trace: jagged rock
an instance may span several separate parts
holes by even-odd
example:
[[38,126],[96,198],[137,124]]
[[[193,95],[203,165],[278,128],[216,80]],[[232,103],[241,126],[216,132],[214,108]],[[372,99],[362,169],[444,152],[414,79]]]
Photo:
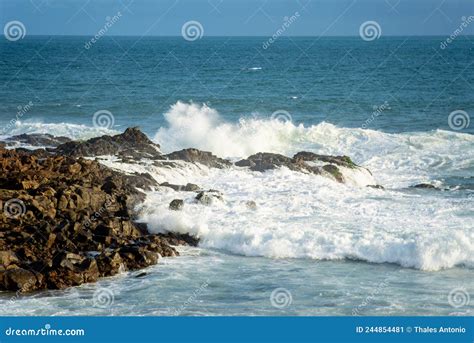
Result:
[[206,205],[210,205],[216,200],[223,201],[223,197],[222,193],[216,190],[210,190],[206,191],[202,191],[197,194],[195,198],[199,203]]
[[184,201],[181,199],[175,199],[170,202],[169,207],[170,210],[179,211],[184,207]]
[[28,292],[35,289],[37,285],[38,281],[34,273],[28,270],[21,268],[16,268],[14,269],[7,270],[4,272],[0,272],[3,273],[3,277],[0,277],[0,279],[3,279],[3,285],[5,290],[15,291]]
[[332,164],[337,166],[341,166],[349,168],[354,168],[359,167],[347,156],[339,156],[323,155],[317,154],[310,152],[303,151],[299,152],[293,156],[293,160],[297,161],[314,162],[318,161],[327,163]]
[[55,153],[74,157],[89,156],[114,155],[135,160],[139,160],[143,158],[154,159],[163,159],[160,150],[160,146],[148,139],[148,137],[137,128],[128,128],[124,133],[113,136],[104,135],[104,136],[93,138],[83,142],[73,141],[59,145],[54,151]]
[[[158,185],[149,174],[126,175],[112,170],[94,161],[58,155],[46,154],[41,150],[30,151],[0,149],[0,204],[2,208],[0,219],[0,290],[16,290],[29,291],[46,288],[59,289],[96,281],[99,277],[113,275],[122,270],[134,270],[156,263],[160,256],[175,256],[179,254],[170,244],[198,244],[191,239],[183,240],[172,234],[168,240],[165,234],[149,235],[144,224],[133,222],[135,205],[144,200],[145,196],[139,189],[150,189]],[[10,215],[4,215],[4,206],[12,199],[15,206],[9,205]]]
[[2,266],[7,267],[11,264],[19,262],[18,258],[17,258],[16,254],[11,251],[0,251],[0,265],[4,265]]
[[340,167],[362,170],[371,174],[370,171],[357,165],[347,156],[337,156],[321,155],[304,151],[298,153],[291,158],[279,154],[269,153],[257,153],[235,163],[236,166],[243,167],[247,167],[254,171],[264,172],[264,171],[281,167],[285,167],[291,170],[319,175],[327,176],[337,181],[343,183],[346,181]]
[[17,135],[10,137],[5,140],[7,146],[13,146],[19,143],[24,144],[22,145],[39,146],[56,147],[61,144],[72,141],[68,137],[56,136],[48,134],[38,134],[32,133],[34,134],[25,134]]
[[163,182],[165,183],[161,183],[160,186],[171,188],[175,190],[176,191],[198,191],[202,188],[197,185],[190,183],[185,184],[187,185],[181,185],[171,184],[167,182]]
[[184,149],[179,151],[173,152],[163,156],[170,160],[180,160],[195,163],[199,163],[209,167],[216,168],[223,168],[231,166],[232,164],[230,161],[220,158],[214,155],[210,152],[201,151],[196,149],[191,148],[189,149]]
[[258,153],[248,157],[247,159],[241,160],[235,163],[236,166],[243,167],[248,167],[252,170],[262,172],[268,170],[273,169],[284,166],[292,170],[300,170],[301,168],[294,163],[293,159],[279,154],[269,153]]

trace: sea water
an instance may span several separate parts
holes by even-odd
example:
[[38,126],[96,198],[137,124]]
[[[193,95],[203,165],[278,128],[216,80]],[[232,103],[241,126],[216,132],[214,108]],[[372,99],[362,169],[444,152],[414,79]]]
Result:
[[[444,37],[390,37],[367,43],[357,38],[281,38],[268,49],[261,48],[265,37],[206,38],[191,43],[178,38],[105,37],[89,49],[83,48],[87,37],[28,37],[16,44],[1,41],[0,135],[4,137],[22,133],[47,133],[80,139],[121,132],[128,126],[138,126],[166,152],[193,146],[234,161],[260,151],[290,155],[303,150],[324,154],[347,155],[373,174],[345,171],[348,181],[345,185],[322,177],[281,169],[258,173],[235,167],[222,170],[187,164],[175,169],[158,168],[147,161],[128,166],[112,156],[103,156],[101,162],[117,170],[148,172],[158,181],[180,184],[189,182],[224,192],[223,200],[206,207],[193,203],[193,193],[164,189],[148,192],[146,200],[139,208],[139,220],[147,223],[151,232],[187,232],[201,237],[199,248],[180,248],[181,257],[161,259],[159,264],[146,269],[146,275],[132,272],[62,291],[50,291],[28,294],[0,293],[1,314],[70,315],[424,315],[472,314],[474,247],[474,126],[450,122],[449,114],[460,109],[472,117],[474,106],[473,43],[469,37],[460,37],[446,49],[439,49]],[[186,203],[182,212],[168,211],[168,203],[175,198],[182,198]],[[104,110],[111,113],[105,126],[94,120],[94,113]],[[410,188],[417,183],[433,183],[439,190]],[[104,307],[98,296],[103,290],[108,297]],[[257,209],[248,209],[247,200],[255,201]],[[385,189],[367,188],[367,184],[381,184]]]

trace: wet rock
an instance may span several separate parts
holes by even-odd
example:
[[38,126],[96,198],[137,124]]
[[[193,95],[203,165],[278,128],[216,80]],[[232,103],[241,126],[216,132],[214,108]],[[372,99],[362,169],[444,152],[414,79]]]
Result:
[[176,191],[197,191],[201,190],[201,186],[200,188],[198,185],[190,183],[188,183],[185,185],[181,185],[171,184],[167,182],[163,182],[165,183],[161,183],[160,186],[171,188],[175,190]]
[[417,184],[413,186],[412,187],[412,188],[427,189],[437,189],[437,187],[433,185],[425,183],[419,183],[421,184]]
[[53,151],[58,154],[76,157],[85,156],[115,155],[124,158],[135,160],[139,160],[143,158],[154,159],[163,159],[160,150],[160,146],[148,139],[148,137],[137,128],[128,128],[124,133],[113,136],[104,135],[104,136],[93,138],[83,142],[73,141],[61,144]]
[[179,151],[173,152],[163,156],[169,160],[180,160],[188,162],[197,163],[213,168],[225,168],[231,166],[232,164],[230,161],[220,158],[214,155],[210,152],[201,151],[197,149],[189,148],[191,149],[184,149]]
[[307,162],[316,162],[318,161],[335,165],[337,166],[341,166],[349,168],[354,168],[359,167],[347,156],[339,156],[323,155],[317,154],[310,152],[302,151],[294,155],[293,158],[296,162],[299,160]]
[[184,201],[181,199],[175,199],[170,202],[169,207],[170,210],[179,211],[183,209],[184,205]]
[[223,201],[223,197],[222,193],[216,190],[210,190],[206,191],[202,191],[197,194],[195,198],[198,202],[205,205],[209,205],[213,204],[216,200],[221,201]]
[[291,170],[318,175],[326,176],[337,181],[343,183],[346,181],[340,167],[362,170],[371,174],[370,171],[357,165],[347,156],[339,156],[321,155],[309,152],[299,152],[291,158],[283,155],[271,153],[257,153],[235,163],[236,166],[243,167],[248,167],[250,170],[262,172],[276,168],[285,167]]
[[22,135],[17,135],[7,138],[5,142],[7,146],[12,146],[16,145],[20,143],[23,145],[29,145],[35,147],[43,146],[52,147],[56,147],[61,144],[72,141],[67,137],[55,136],[48,134],[20,134]]
[[343,183],[345,180],[343,174],[342,174],[337,166],[331,164],[327,164],[322,167],[323,170],[329,174],[337,181],[341,183]]
[[377,189],[386,189],[381,185],[367,185],[366,187]]
[[257,209],[257,205],[255,201],[251,200],[247,201],[246,200],[245,205],[246,205],[248,209],[252,210],[256,210]]
[[11,269],[3,272],[3,284],[5,290],[15,291],[28,292],[36,289],[38,280],[33,272],[22,268]]
[[[0,219],[0,290],[11,290],[60,289],[88,282],[94,282],[100,277],[114,275],[121,270],[136,270],[156,263],[161,256],[178,256],[173,244],[188,244],[186,240],[162,234],[149,235],[144,224],[133,222],[136,214],[133,208],[146,197],[139,189],[150,189],[158,185],[149,174],[126,175],[112,170],[94,161],[59,155],[46,154],[42,151],[8,150],[0,149],[0,204],[2,208]],[[14,199],[15,203],[10,216],[3,215],[6,202]]]
[[258,153],[248,157],[247,159],[241,160],[235,163],[236,166],[243,167],[249,167],[250,170],[262,172],[284,166],[292,170],[299,170],[300,168],[294,163],[293,159],[279,154],[267,153]]

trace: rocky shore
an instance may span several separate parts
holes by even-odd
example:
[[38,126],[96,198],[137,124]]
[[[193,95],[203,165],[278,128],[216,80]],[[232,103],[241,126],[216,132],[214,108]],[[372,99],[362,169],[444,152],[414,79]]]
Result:
[[[269,153],[258,153],[236,163],[196,149],[186,149],[165,155],[161,153],[159,145],[152,142],[138,128],[129,128],[122,135],[97,137],[86,141],[72,141],[65,137],[55,137],[48,135],[24,135],[13,137],[0,144],[0,203],[2,210],[0,220],[0,290],[28,292],[43,289],[61,289],[90,282],[128,270],[136,270],[155,264],[160,258],[178,256],[175,245],[197,245],[198,239],[189,235],[165,234],[149,234],[145,224],[136,222],[135,207],[145,199],[144,191],[166,187],[179,191],[196,192],[196,201],[205,206],[210,204],[212,199],[222,195],[216,190],[205,190],[194,184],[178,185],[166,182],[159,184],[148,174],[127,174],[113,170],[99,163],[94,157],[104,155],[112,155],[128,163],[133,163],[146,159],[159,166],[176,167],[175,162],[197,163],[212,168],[246,168],[258,172],[281,167],[296,171],[324,176],[341,183],[346,182],[343,169],[362,169],[345,156],[330,156],[301,152],[291,157]],[[169,206],[169,210],[178,211],[184,206],[182,200],[176,199]],[[14,148],[17,143],[44,148],[33,150]]]

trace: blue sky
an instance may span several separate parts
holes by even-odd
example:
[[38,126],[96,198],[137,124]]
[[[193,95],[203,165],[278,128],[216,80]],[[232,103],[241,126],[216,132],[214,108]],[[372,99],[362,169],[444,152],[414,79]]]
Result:
[[[284,23],[284,17],[290,17],[298,12],[298,20],[285,31],[285,35],[328,36],[354,36],[359,34],[359,28],[362,23],[371,20],[376,21],[381,26],[383,35],[450,35],[462,22],[462,17],[474,16],[474,0],[114,0],[0,0],[0,23],[3,28],[7,22],[15,20],[22,21],[29,35],[94,35],[106,22],[106,17],[112,17],[120,11],[122,16],[107,33],[111,35],[150,35],[179,36],[184,23],[191,20],[199,21],[204,29],[204,36],[270,36]],[[462,32],[466,34],[474,34],[474,21]]]

